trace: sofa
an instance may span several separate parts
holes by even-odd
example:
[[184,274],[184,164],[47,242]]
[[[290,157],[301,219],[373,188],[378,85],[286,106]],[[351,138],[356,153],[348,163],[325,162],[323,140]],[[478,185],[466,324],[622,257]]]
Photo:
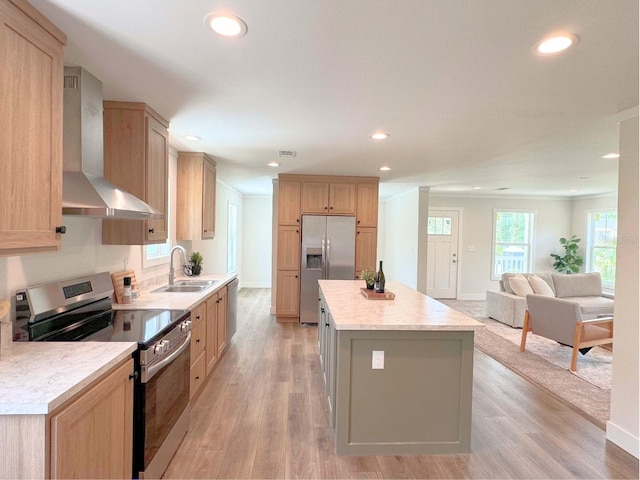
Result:
[[[599,272],[572,274],[550,273],[503,273],[500,283],[500,291],[486,291],[486,315],[496,320],[516,328],[522,328],[527,307],[526,294],[538,293],[577,302],[585,319],[595,318],[600,315],[613,315],[614,296],[602,293],[602,282]],[[522,277],[512,280],[517,275],[522,275],[528,283],[538,286],[537,291],[524,291],[527,287],[522,285]],[[539,288],[541,279],[550,288]],[[514,290],[510,282],[517,286],[518,295]]]

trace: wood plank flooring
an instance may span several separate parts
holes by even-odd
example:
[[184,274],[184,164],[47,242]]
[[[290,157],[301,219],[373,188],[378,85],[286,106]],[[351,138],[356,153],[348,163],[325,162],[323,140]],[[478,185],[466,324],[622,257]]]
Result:
[[315,479],[442,478],[638,478],[638,460],[605,439],[605,432],[580,415],[481,352],[475,350],[472,434],[472,453],[463,455],[339,457],[335,456],[317,353],[317,327],[294,324],[277,324],[269,314],[270,289],[244,289],[239,292],[238,329],[227,351],[192,406],[191,427],[165,473],[164,478],[296,478]]

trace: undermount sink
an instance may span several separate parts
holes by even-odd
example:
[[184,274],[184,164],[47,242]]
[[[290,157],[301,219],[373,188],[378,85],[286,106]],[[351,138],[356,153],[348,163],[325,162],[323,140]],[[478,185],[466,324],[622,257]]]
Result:
[[215,280],[181,280],[171,285],[167,285],[159,288],[152,291],[152,293],[177,293],[200,292],[206,290],[218,282]]

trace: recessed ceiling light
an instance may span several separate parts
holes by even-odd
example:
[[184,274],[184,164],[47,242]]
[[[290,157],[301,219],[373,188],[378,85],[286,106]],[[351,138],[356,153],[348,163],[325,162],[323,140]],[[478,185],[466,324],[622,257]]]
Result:
[[384,171],[390,171],[391,169],[391,167],[387,166],[383,166],[379,168],[379,170]]
[[579,38],[572,34],[563,34],[556,36],[547,38],[537,43],[534,48],[534,53],[541,55],[549,55],[560,52],[579,42]]
[[479,186],[475,186],[471,188],[474,190],[480,190],[483,188]]
[[575,188],[569,190],[570,193],[574,193],[579,191],[579,189]]
[[280,166],[280,164],[276,162],[269,162],[267,165],[271,167],[276,167]]
[[201,137],[193,135],[184,135],[182,138],[189,141],[197,141],[201,140]]
[[386,139],[390,137],[390,134],[385,132],[378,132],[373,134],[369,137],[375,140],[382,140]]
[[215,32],[221,35],[229,37],[243,37],[247,32],[247,26],[243,20],[235,16],[231,15],[216,13],[210,13],[205,19],[205,23]]
[[620,157],[620,154],[616,153],[610,153],[601,157],[601,158],[606,159],[615,159]]

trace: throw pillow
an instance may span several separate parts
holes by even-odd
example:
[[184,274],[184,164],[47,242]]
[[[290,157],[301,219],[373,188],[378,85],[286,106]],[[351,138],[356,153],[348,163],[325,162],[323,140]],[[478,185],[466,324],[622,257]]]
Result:
[[555,297],[554,293],[549,284],[537,275],[531,275],[528,279],[529,283],[532,288],[534,293],[537,294],[546,296]]
[[515,295],[520,297],[524,297],[528,294],[533,294],[534,292],[526,278],[522,274],[518,274],[509,279],[509,284]]

